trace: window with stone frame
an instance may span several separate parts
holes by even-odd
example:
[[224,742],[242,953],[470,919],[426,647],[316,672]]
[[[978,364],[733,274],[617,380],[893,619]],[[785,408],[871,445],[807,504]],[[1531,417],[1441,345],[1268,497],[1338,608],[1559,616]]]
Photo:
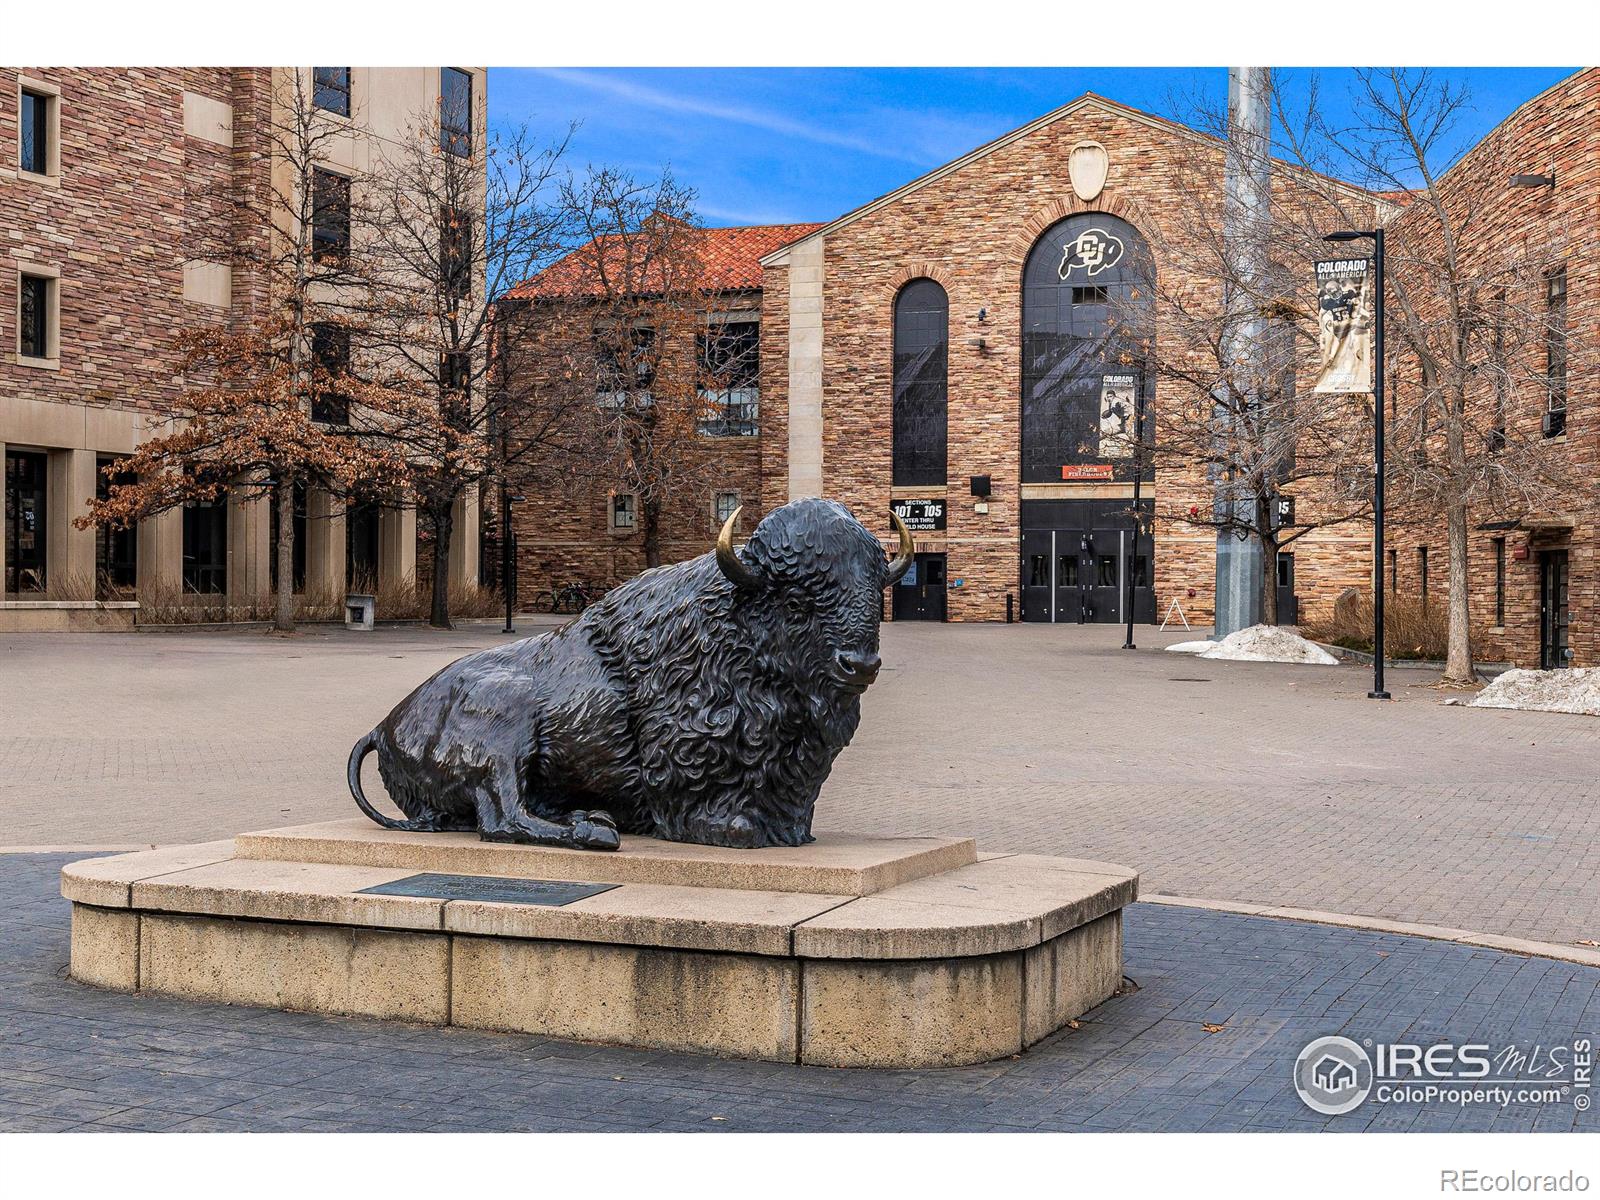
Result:
[[52,139],[55,123],[52,118],[57,97],[23,87],[20,94],[19,131],[19,166],[22,171],[38,175],[48,175],[52,173],[53,150]]
[[51,359],[51,341],[52,297],[55,281],[45,276],[22,273],[19,277],[19,330],[18,353],[24,358]]
[[440,149],[459,156],[470,156],[472,149],[472,118],[473,98],[472,75],[458,68],[441,68],[440,83]]
[[349,117],[351,113],[351,67],[313,67],[313,105],[317,108],[340,116]]
[[604,408],[620,408],[631,405],[638,407],[650,405],[655,374],[655,333],[654,328],[639,326],[630,328],[625,335],[615,328],[604,328],[596,332],[595,361],[597,402]]
[[473,271],[473,225],[471,213],[451,206],[440,206],[440,289],[447,301],[459,303],[470,297]]
[[760,327],[757,321],[730,321],[711,325],[697,333],[698,393],[704,407],[696,427],[701,435],[712,437],[733,437],[756,436],[759,432],[759,407]]
[[1566,303],[1567,295],[1567,270],[1563,267],[1551,271],[1546,277],[1546,313],[1545,336],[1547,396],[1547,412],[1542,427],[1545,438],[1559,436],[1566,432],[1567,412],[1567,369],[1568,363]]
[[312,260],[321,263],[343,263],[349,256],[351,221],[351,186],[349,177],[315,167],[312,178]]
[[618,492],[611,495],[608,506],[608,527],[614,532],[633,532],[636,527],[637,509],[637,497],[631,492]]
[[348,329],[329,323],[318,323],[311,327],[311,357],[321,377],[316,383],[312,403],[312,421],[324,424],[342,426],[349,424],[349,396],[336,382],[349,372],[351,357],[351,341]]
[[935,280],[924,278],[908,282],[895,297],[893,323],[892,483],[896,486],[942,485],[946,482],[948,401],[947,390],[948,348],[948,300],[944,288]]

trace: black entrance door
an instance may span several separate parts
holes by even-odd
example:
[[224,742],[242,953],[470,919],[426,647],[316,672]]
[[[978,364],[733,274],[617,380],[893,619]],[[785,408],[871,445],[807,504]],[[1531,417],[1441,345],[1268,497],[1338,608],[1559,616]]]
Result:
[[1127,501],[1024,501],[1024,526],[1055,522],[1056,528],[1025,527],[1022,536],[1023,620],[1065,623],[1118,623],[1126,620],[1127,590],[1131,582],[1133,593],[1133,620],[1146,624],[1156,621],[1152,575],[1153,539],[1149,532],[1136,533]]
[[1541,669],[1565,668],[1568,664],[1570,655],[1568,631],[1569,621],[1568,587],[1569,573],[1569,554],[1567,550],[1549,550],[1540,552],[1541,584]]
[[942,621],[946,619],[946,556],[941,553],[917,553],[913,564],[893,590],[893,603],[892,612],[894,620],[917,620]]

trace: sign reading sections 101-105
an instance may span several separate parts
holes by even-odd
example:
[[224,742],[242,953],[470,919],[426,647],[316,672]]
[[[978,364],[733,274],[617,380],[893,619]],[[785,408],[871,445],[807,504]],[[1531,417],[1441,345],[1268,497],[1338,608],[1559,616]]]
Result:
[[891,502],[891,511],[900,518],[911,533],[941,531],[946,529],[947,503],[945,499],[904,499]]

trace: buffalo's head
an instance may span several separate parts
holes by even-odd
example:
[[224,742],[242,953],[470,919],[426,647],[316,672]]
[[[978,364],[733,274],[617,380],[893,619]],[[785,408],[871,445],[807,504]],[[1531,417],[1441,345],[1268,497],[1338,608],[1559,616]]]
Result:
[[783,505],[760,522],[741,553],[732,546],[732,531],[739,514],[737,509],[726,521],[719,536],[715,557],[722,572],[738,589],[770,599],[796,667],[808,678],[827,682],[840,692],[859,696],[875,679],[879,671],[878,634],[883,589],[896,583],[911,565],[915,551],[911,534],[897,515],[891,514],[900,542],[898,555],[889,561],[880,543],[841,503],[810,497]]

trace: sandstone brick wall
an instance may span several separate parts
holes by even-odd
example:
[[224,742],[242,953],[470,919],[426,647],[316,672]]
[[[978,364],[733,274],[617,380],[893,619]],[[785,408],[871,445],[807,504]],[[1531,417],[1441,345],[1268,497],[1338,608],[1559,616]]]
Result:
[[[180,393],[174,335],[196,319],[195,307],[183,301],[183,249],[205,222],[228,223],[232,214],[219,197],[228,193],[236,167],[227,148],[185,136],[183,93],[189,90],[229,104],[267,87],[264,71],[225,68],[131,69],[0,68],[0,163],[13,167],[18,160],[16,95],[19,75],[60,87],[60,183],[52,186],[0,170],[0,381],[0,393],[11,397],[160,412]],[[29,261],[60,269],[60,371],[16,365],[16,270]],[[251,284],[241,279],[234,287],[248,296]]]
[[[876,527],[886,524],[891,494],[949,494],[948,530],[919,536],[919,548],[948,553],[948,575],[966,585],[949,593],[951,620],[1002,620],[1006,593],[1018,591],[1020,519],[1021,276],[1027,255],[1044,229],[1074,212],[1104,211],[1125,219],[1154,243],[1183,236],[1170,216],[1184,201],[1178,160],[1195,154],[1193,138],[1159,121],[1139,119],[1121,109],[1086,105],[825,234],[823,454],[825,488]],[[901,285],[920,276],[938,280],[949,296],[948,489],[891,489],[893,301]],[[1155,576],[1158,615],[1176,598],[1192,622],[1209,623],[1213,604],[1215,537],[1210,531],[1165,519],[1157,522]],[[1343,528],[1337,536],[1310,536],[1295,547],[1301,580],[1337,590],[1370,577],[1369,561]],[[1070,149],[1083,139],[1101,142],[1109,151],[1109,173],[1103,193],[1088,205],[1076,199],[1066,170]],[[1211,490],[1198,468],[1169,466],[1156,481],[1162,511],[1210,510]],[[967,477],[989,474],[992,488],[987,514],[975,513]],[[1166,271],[1163,287],[1216,291],[1215,279],[1176,278]],[[1053,498],[1102,497],[1105,488],[1058,485],[1048,491]],[[1158,441],[1163,402],[1171,395],[1161,380],[1153,402]],[[785,433],[773,420],[764,430],[770,444]]]
[[[1475,653],[1483,660],[1539,666],[1540,550],[1569,550],[1572,666],[1600,664],[1600,565],[1595,546],[1600,530],[1600,496],[1594,485],[1600,465],[1600,398],[1595,395],[1600,346],[1600,120],[1600,68],[1581,71],[1520,107],[1440,182],[1447,204],[1473,206],[1476,212],[1462,251],[1486,264],[1511,266],[1529,246],[1552,247],[1547,267],[1565,266],[1567,274],[1567,433],[1544,447],[1563,462],[1574,483],[1553,514],[1574,519],[1571,531],[1480,530],[1508,515],[1486,503],[1470,508],[1469,590]],[[1389,540],[1395,549],[1400,593],[1419,593],[1418,546],[1429,546],[1429,596],[1444,605],[1448,586],[1447,546],[1441,512],[1399,506]],[[1519,348],[1514,366],[1525,377],[1509,396],[1507,428],[1510,438],[1538,442],[1547,393],[1535,378],[1546,367],[1543,345],[1537,340]],[[1495,626],[1494,540],[1506,541],[1505,625]],[[1472,424],[1487,429],[1493,392],[1485,386],[1473,394]],[[1508,182],[1511,173],[1555,174],[1555,187],[1513,188]],[[1410,225],[1424,226],[1426,213],[1408,211],[1398,223],[1402,245]],[[1437,253],[1436,236],[1419,238],[1425,253]],[[1523,306],[1540,307],[1541,295],[1520,296]],[[1523,279],[1508,284],[1532,291],[1540,281]]]

